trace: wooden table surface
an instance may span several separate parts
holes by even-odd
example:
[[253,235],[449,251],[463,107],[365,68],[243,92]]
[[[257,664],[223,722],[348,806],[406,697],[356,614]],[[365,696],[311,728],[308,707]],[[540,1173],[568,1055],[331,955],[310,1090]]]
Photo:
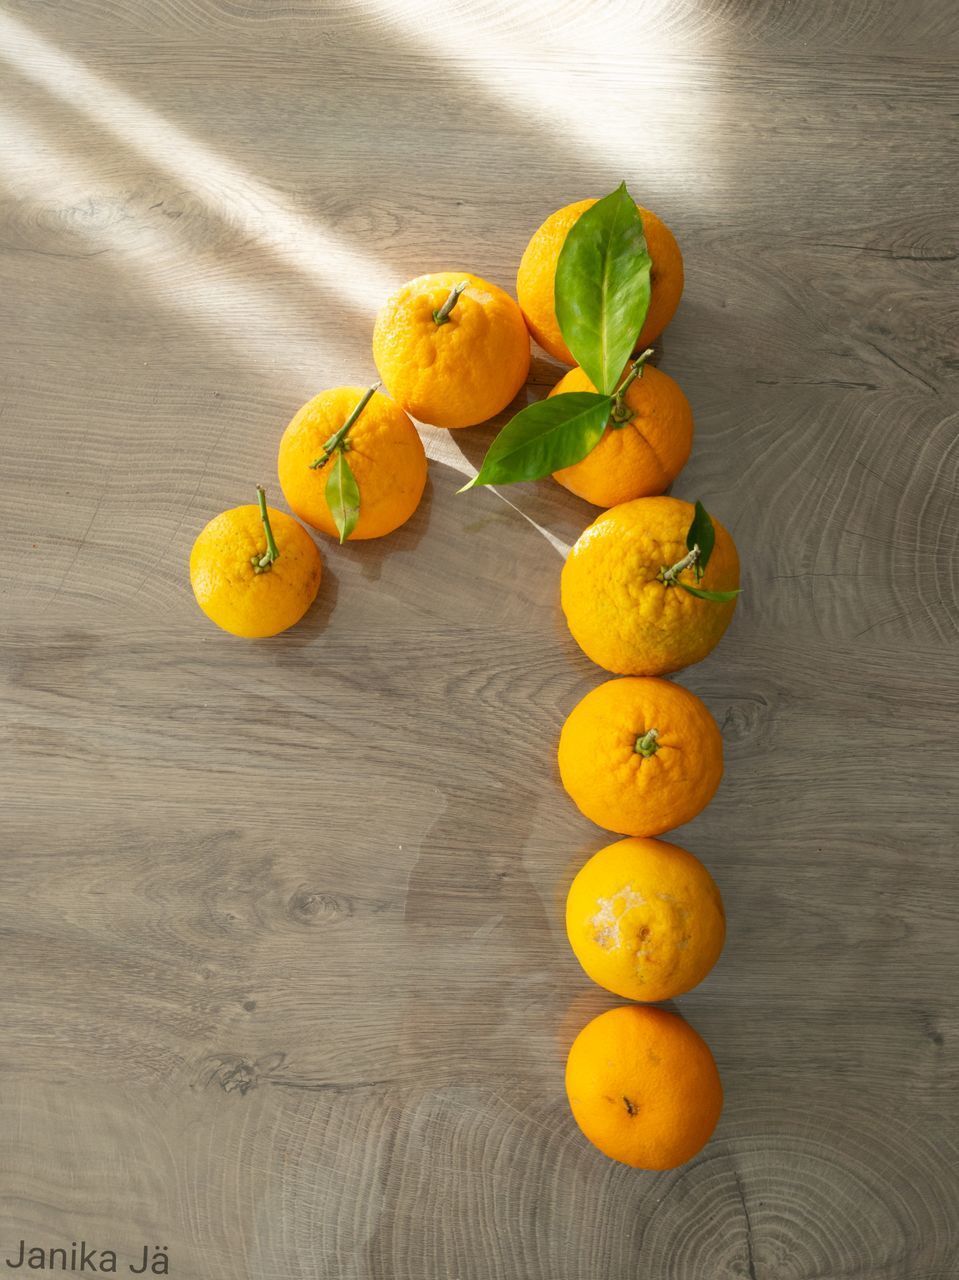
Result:
[[[20,1246],[114,1248],[121,1269],[162,1245],[177,1280],[952,1280],[959,1275],[956,860],[957,560],[955,369],[955,6],[947,1],[599,0],[348,0],[4,0],[0,17],[0,229],[3,779],[0,1275]],[[711,808],[676,837],[712,868],[728,904],[729,943],[713,975],[677,1005],[714,1049],[727,1097],[716,1138],[691,1165],[658,1175],[614,1165],[585,1143],[567,1112],[561,1073],[569,1040],[609,999],[585,978],[565,944],[561,902],[574,869],[609,837],[579,817],[558,784],[554,744],[567,709],[602,677],[569,638],[557,603],[561,557],[595,511],[550,483],[456,496],[495,430],[425,434],[432,475],[420,512],[393,538],[340,549],[325,539],[322,595],[303,625],[275,640],[249,644],[218,632],[197,610],[186,579],[190,543],[210,516],[272,486],[279,433],[298,405],[323,386],[372,380],[371,319],[390,286],[423,270],[468,268],[511,289],[525,239],[552,209],[625,179],[675,230],[686,256],[687,292],[661,352],[696,412],[696,450],[674,492],[702,499],[736,536],[745,562],[745,596],[722,646],[680,681],[705,698],[724,729],[728,776]],[[554,362],[536,359],[531,397],[558,378]]]

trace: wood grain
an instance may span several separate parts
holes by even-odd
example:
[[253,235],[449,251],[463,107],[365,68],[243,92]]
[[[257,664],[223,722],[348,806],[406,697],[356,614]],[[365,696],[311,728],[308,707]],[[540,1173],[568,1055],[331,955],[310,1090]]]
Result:
[[[954,1280],[959,1277],[955,721],[959,711],[956,421],[955,12],[944,0],[874,5],[575,0],[557,4],[353,0],[349,3],[6,0],[0,18],[0,258],[2,513],[3,1036],[0,1045],[0,1269],[22,1238],[53,1246],[81,1238],[135,1257],[144,1242],[166,1245],[178,1280],[626,1280]],[[579,817],[558,786],[554,746],[566,710],[601,677],[570,641],[557,604],[561,556],[594,513],[552,484],[456,497],[497,426],[451,435],[424,429],[432,476],[421,511],[383,543],[324,549],[322,597],[303,625],[274,641],[244,645],[204,623],[186,585],[186,555],[204,521],[274,479],[277,436],[297,406],[320,387],[371,377],[370,326],[387,287],[419,271],[461,264],[509,287],[526,238],[548,211],[623,178],[676,229],[687,263],[687,293],[660,356],[693,401],[697,446],[676,492],[703,498],[737,537],[747,572],[742,608],[719,650],[679,679],[706,699],[724,728],[728,775],[713,805],[676,838],[706,860],[725,894],[731,931],[722,963],[679,1007],[714,1048],[728,1103],[714,1141],[690,1166],[657,1176],[614,1166],[581,1140],[561,1090],[564,1050],[586,1019],[613,1002],[581,975],[562,934],[562,903],[571,875],[605,835]],[[526,396],[541,396],[560,371],[538,356]]]

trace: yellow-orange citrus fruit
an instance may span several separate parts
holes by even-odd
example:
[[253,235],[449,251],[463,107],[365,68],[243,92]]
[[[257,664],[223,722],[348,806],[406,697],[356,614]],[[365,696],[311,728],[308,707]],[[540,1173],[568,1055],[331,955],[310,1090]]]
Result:
[[[389,534],[411,517],[420,502],[427,478],[427,462],[421,439],[407,414],[389,396],[375,392],[348,432],[346,459],[356,480],[360,496],[359,519],[348,540],[370,539]],[[288,503],[297,516],[321,531],[338,538],[338,531],[326,497],[330,462],[314,469],[310,465],[324,453],[324,444],[340,429],[365,393],[365,388],[349,386],[319,392],[296,413],[281,438],[278,462],[279,482]]]
[[587,1139],[611,1159],[646,1170],[663,1170],[677,1167],[694,1157],[710,1139],[721,1113],[723,1098],[720,1077],[710,1050],[698,1033],[679,1016],[660,1009],[632,1005],[613,1008],[595,1018],[582,1029],[570,1049],[566,1069],[566,1090],[574,1118]]
[[656,836],[691,820],[711,801],[723,774],[722,736],[713,717],[699,698],[678,685],[654,677],[627,677],[608,681],[587,693],[568,715],[560,735],[558,761],[563,786],[583,814],[600,827],[627,835]]
[[[593,198],[567,205],[549,216],[533,235],[522,257],[517,278],[517,297],[530,331],[541,347],[557,359],[570,365],[575,362],[562,336],[556,316],[554,301],[554,282],[559,255],[568,233],[580,216],[595,203]],[[647,246],[651,261],[651,300],[645,322],[637,340],[637,349],[648,346],[657,339],[673,317],[683,291],[684,277],[682,256],[672,232],[654,213],[640,207]]]
[[[576,495],[597,506],[608,507],[641,497],[661,494],[672,482],[688,460],[693,440],[693,417],[688,401],[676,382],[666,374],[646,364],[641,375],[627,389],[623,400],[633,416],[623,424],[610,423],[598,443],[583,460],[553,473],[555,480]],[[573,392],[595,392],[595,387],[581,368],[575,367],[551,390],[550,396]]]
[[[517,303],[498,287],[467,272],[439,272],[412,279],[393,294],[379,312],[374,326],[373,351],[376,366],[387,390],[406,411],[422,422],[442,428],[461,428],[478,424],[496,415],[511,402],[525,382],[530,364],[529,336]],[[465,283],[465,288],[454,300],[442,324],[435,318],[451,300],[453,289]]]
[[[693,597],[678,585],[660,581],[661,570],[678,564],[687,554],[686,536],[694,515],[694,505],[672,497],[660,496],[638,499],[609,509],[598,517],[575,542],[561,575],[561,601],[570,631],[589,659],[617,674],[658,675],[676,671],[705,657],[719,641],[732,618],[736,601],[720,602]],[[714,519],[715,544],[700,582],[691,567],[678,574],[678,580],[710,591],[730,591],[739,587],[739,561],[734,542],[723,526]]]
[[725,917],[719,890],[703,863],[681,847],[659,840],[631,837],[605,847],[590,858],[573,880],[566,903],[566,927],[571,947],[588,976],[599,985],[625,998],[649,1002],[667,1000],[691,990],[710,972],[721,952],[725,937]]
[[292,517],[273,508],[267,508],[272,533],[280,555],[268,568],[257,572],[251,560],[267,551],[266,533],[258,506],[246,505],[223,512],[208,523],[195,540],[190,557],[190,581],[198,603],[205,614],[223,630],[248,639],[274,636],[298,622],[315,599],[322,576],[321,556],[312,538]]

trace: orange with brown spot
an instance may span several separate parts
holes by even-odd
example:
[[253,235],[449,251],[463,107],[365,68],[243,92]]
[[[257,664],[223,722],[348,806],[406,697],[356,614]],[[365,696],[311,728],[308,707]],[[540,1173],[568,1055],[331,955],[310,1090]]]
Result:
[[681,1017],[663,1010],[632,1005],[611,1009],[591,1021],[578,1035],[569,1052],[565,1080],[568,1099],[574,1118],[588,1140],[608,1157],[634,1167],[657,1171],[674,1168],[693,1158],[710,1139],[722,1111],[723,1091],[717,1067],[707,1044]]

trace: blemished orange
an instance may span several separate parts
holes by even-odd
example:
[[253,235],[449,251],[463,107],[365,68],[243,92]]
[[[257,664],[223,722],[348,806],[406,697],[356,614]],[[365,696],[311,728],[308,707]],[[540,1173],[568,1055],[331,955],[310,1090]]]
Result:
[[[575,362],[562,336],[555,313],[554,292],[555,275],[561,249],[571,228],[582,214],[595,203],[596,199],[586,199],[566,206],[549,216],[533,235],[523,254],[517,276],[517,297],[530,332],[541,347],[558,360],[571,365]],[[651,260],[651,299],[645,322],[637,340],[637,350],[648,346],[657,339],[672,319],[682,294],[684,281],[683,259],[678,245],[670,229],[651,211],[639,206],[648,250]]]
[[674,1168],[693,1158],[711,1138],[722,1110],[723,1094],[718,1070],[708,1046],[695,1030],[678,1015],[660,1009],[631,1005],[605,1011],[585,1026],[571,1046],[566,1065],[566,1090],[573,1116],[587,1139],[608,1157],[634,1167],[657,1171]]
[[[677,565],[687,554],[686,536],[694,515],[694,505],[673,497],[661,496],[638,499],[606,510],[583,532],[569,553],[561,575],[561,603],[572,636],[591,660],[613,673],[631,675],[661,675],[681,669],[704,658],[720,640],[732,618],[737,600],[722,602],[698,598],[660,580],[661,570]],[[731,591],[739,588],[739,560],[733,538],[714,518],[715,544],[701,581],[690,567],[679,574],[678,579],[711,591]]]
[[[529,334],[517,303],[499,287],[467,272],[437,272],[408,281],[389,298],[376,317],[373,339],[374,362],[387,390],[406,411],[421,422],[441,428],[463,428],[481,423],[499,413],[513,400],[525,382],[530,366]],[[446,304],[451,308],[442,323],[436,319]],[[454,297],[452,292],[462,285],[466,287]]]
[[[421,439],[407,414],[389,397],[376,391],[348,432],[346,458],[356,480],[360,496],[359,518],[348,541],[376,538],[391,533],[410,518],[420,503],[427,477],[427,460]],[[320,391],[296,413],[281,438],[278,461],[279,481],[288,504],[297,516],[317,529],[338,538],[338,531],[326,498],[329,463],[314,469],[311,464],[324,453],[324,445],[343,425],[367,389],[349,386]]]
[[719,890],[703,863],[680,846],[649,838],[629,837],[602,848],[588,860],[571,883],[566,906],[566,927],[570,945],[587,975],[600,986],[628,999],[647,1002],[668,1000],[689,991],[705,978],[720,956],[725,938],[725,915]]
[[711,801],[724,772],[722,738],[718,725],[702,701],[683,687],[655,677],[626,677],[607,681],[586,694],[568,715],[560,734],[558,760],[563,787],[583,814],[599,826],[625,835],[653,837],[693,819]]
[[[662,494],[679,474],[689,457],[693,438],[693,416],[688,400],[676,382],[658,369],[646,364],[642,373],[625,391],[624,401],[633,416],[623,424],[610,423],[596,446],[581,461],[553,473],[553,478],[566,489],[596,506],[609,507],[641,497]],[[573,392],[595,392],[595,387],[581,368],[577,367],[567,373],[551,391],[550,396]]]
[[322,575],[322,564],[319,550],[306,530],[290,516],[273,508],[267,508],[269,523],[279,555],[267,568],[258,570],[252,561],[265,555],[268,545],[261,513],[257,505],[244,505],[224,512],[212,519],[195,539],[190,558],[190,582],[200,608],[215,623],[228,633],[247,638],[262,638],[276,635],[297,623],[307,611],[317,595]]

